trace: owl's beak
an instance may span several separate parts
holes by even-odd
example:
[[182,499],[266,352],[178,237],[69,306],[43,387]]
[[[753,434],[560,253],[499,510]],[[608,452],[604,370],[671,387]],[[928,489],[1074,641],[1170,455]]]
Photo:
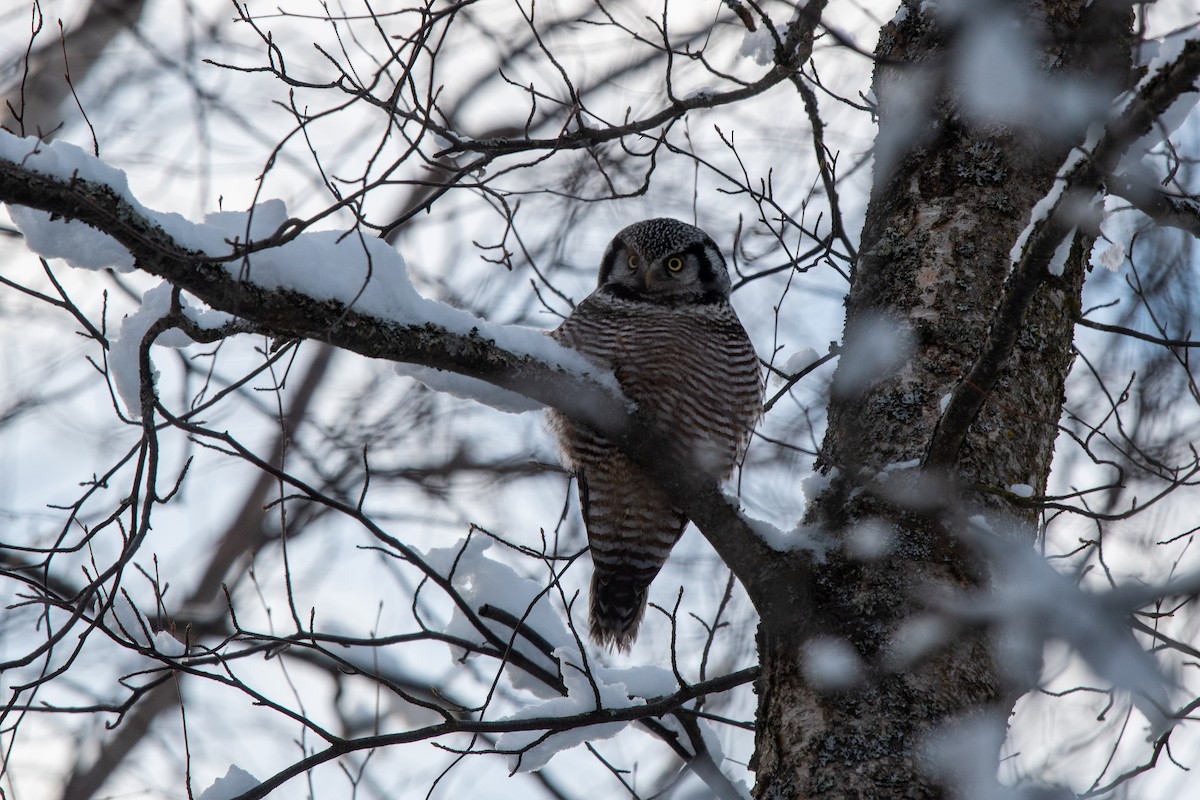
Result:
[[645,290],[651,290],[657,282],[654,269],[648,267],[643,272],[643,282]]

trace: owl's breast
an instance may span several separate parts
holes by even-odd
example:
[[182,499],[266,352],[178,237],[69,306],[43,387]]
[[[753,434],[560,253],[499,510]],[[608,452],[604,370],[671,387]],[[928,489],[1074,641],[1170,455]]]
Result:
[[698,459],[719,472],[727,472],[740,455],[759,416],[762,402],[761,370],[754,348],[731,306],[726,303],[671,305],[625,301],[594,302],[588,297],[553,335],[597,364],[611,368],[626,395],[664,427],[691,443]]

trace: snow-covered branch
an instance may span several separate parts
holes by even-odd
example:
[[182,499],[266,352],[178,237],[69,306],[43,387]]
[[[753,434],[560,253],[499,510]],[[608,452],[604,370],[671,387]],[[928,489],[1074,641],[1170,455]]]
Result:
[[[249,329],[278,339],[314,339],[367,356],[464,376],[478,386],[503,390],[501,406],[511,406],[514,394],[551,406],[606,433],[671,494],[744,583],[757,604],[765,595],[755,587],[770,579],[771,552],[709,478],[691,465],[689,456],[624,399],[613,377],[534,329],[496,325],[449,306],[420,297],[408,280],[401,256],[385,242],[356,232],[319,231],[281,239],[291,224],[280,201],[268,201],[247,212],[213,214],[200,224],[145,208],[132,196],[123,174],[67,143],[48,144],[0,132],[0,200],[8,204],[31,249],[45,257],[60,258],[79,268],[137,269],[157,276],[227,316],[187,318],[202,329],[240,319],[229,331]],[[130,318],[121,336],[135,339],[170,309],[168,292],[149,297],[146,309]],[[136,363],[122,365],[118,357],[117,372],[134,371],[117,385],[141,386]],[[475,392],[484,403],[493,399],[485,388]]]
[[214,214],[203,225],[144,208],[129,191],[122,174],[63,142],[49,145],[0,133],[0,200],[46,213],[35,214],[14,208],[14,218],[25,234],[29,247],[45,257],[62,258],[75,267],[136,269],[161,277],[211,306],[252,324],[260,332],[276,337],[322,340],[366,356],[448,370],[513,391],[606,429],[620,427],[626,405],[613,379],[534,329],[495,326],[461,311],[419,297],[409,283],[401,257],[385,242],[353,232],[319,231],[270,246],[289,225],[282,204],[275,200],[255,207],[251,212]]
[[432,740],[454,733],[477,733],[510,734],[521,732],[554,731],[576,731],[582,733],[597,726],[617,725],[662,715],[678,709],[682,704],[698,695],[715,689],[722,690],[753,680],[757,675],[757,669],[751,669],[667,696],[623,708],[607,708],[564,716],[538,716],[491,721],[455,720],[399,733],[385,734],[348,739],[332,740],[329,746],[291,765],[254,788],[238,796],[239,800],[254,800],[265,797],[277,787],[315,767],[349,753],[414,742]]

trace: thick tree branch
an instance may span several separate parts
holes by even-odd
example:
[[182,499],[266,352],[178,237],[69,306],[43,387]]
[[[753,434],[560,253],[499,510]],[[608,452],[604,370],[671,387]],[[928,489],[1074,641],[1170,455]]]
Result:
[[432,323],[404,324],[367,314],[338,301],[316,299],[292,290],[266,287],[240,276],[221,259],[184,248],[106,184],[80,179],[66,180],[42,174],[0,157],[0,201],[33,208],[87,224],[110,235],[130,251],[138,268],[184,289],[212,307],[249,321],[261,332],[274,337],[314,339],[370,357],[425,366],[474,378],[541,402],[603,432],[670,493],[739,578],[760,610],[770,584],[784,574],[779,556],[747,524],[720,491],[718,482],[695,467],[672,438],[656,430],[652,420],[627,410],[625,401],[604,384],[532,357],[512,354],[475,330],[462,334]]

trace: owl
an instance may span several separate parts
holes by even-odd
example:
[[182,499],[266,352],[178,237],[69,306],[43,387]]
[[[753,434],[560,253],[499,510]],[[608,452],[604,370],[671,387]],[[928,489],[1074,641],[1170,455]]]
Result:
[[[712,239],[697,227],[667,217],[638,222],[621,230],[607,248],[600,265],[598,286],[550,336],[613,372],[625,395],[679,443],[695,465],[714,477],[727,478],[741,458],[761,412],[763,391],[761,368],[753,346],[730,303],[731,283],[724,259]],[[665,493],[613,444],[585,425],[552,411],[549,420],[567,467],[575,472],[594,570],[590,587],[589,624],[591,638],[601,645],[627,651],[635,638],[646,606],[647,590],[689,521]]]

